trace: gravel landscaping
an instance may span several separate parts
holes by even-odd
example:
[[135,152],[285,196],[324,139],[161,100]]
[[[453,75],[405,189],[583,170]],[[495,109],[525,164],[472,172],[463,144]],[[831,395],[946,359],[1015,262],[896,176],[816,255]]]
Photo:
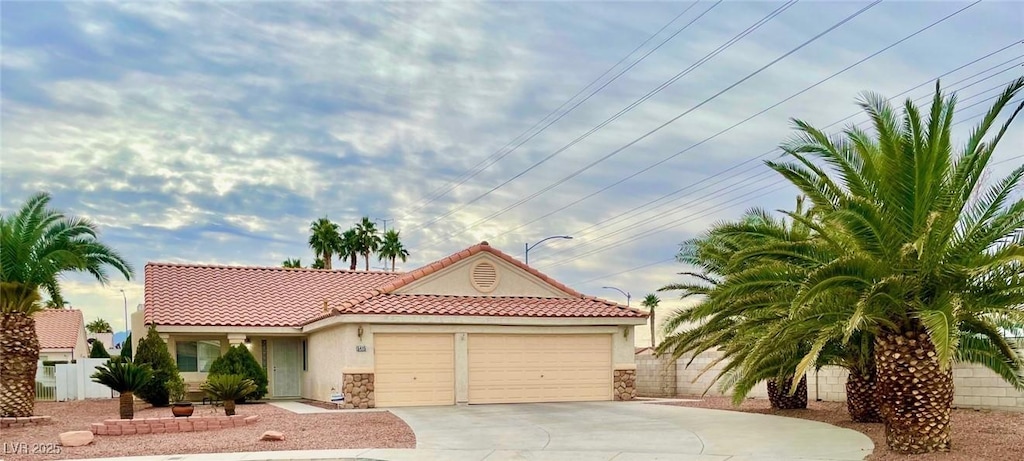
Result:
[[949,453],[933,454],[914,456],[901,455],[889,452],[885,445],[883,424],[853,423],[850,419],[843,402],[809,402],[807,410],[772,410],[767,399],[748,399],[738,407],[733,406],[727,397],[701,397],[679,396],[683,398],[700,400],[685,402],[668,402],[664,404],[768,414],[819,421],[859,431],[871,438],[875,446],[874,453],[866,459],[872,461],[925,461],[1024,460],[1024,413],[1018,413],[961,409],[954,410],[952,419],[953,431],[953,450]]
[[[88,430],[90,423],[117,418],[118,400],[113,399],[64,402],[41,402],[36,404],[36,415],[53,415],[54,425],[4,430],[3,437],[8,453],[0,457],[7,460],[35,460],[200,453],[361,448],[415,448],[414,432],[399,418],[388,412],[354,412],[325,413],[300,415],[266,404],[237,405],[237,415],[260,415],[259,422],[248,426],[200,432],[119,436],[97,436],[93,444],[82,447],[62,447],[60,455],[27,455],[10,453],[13,444],[55,444],[59,433],[76,430]],[[170,408],[155,408],[139,405],[135,418],[160,417],[170,416]],[[262,433],[269,430],[282,432],[287,440],[276,442],[257,441]],[[223,409],[197,404],[194,416],[223,415]]]

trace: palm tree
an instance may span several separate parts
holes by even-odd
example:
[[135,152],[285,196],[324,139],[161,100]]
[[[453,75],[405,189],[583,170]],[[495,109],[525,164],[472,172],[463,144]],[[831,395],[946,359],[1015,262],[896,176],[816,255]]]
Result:
[[[700,237],[684,242],[678,257],[680,261],[697,267],[699,272],[682,272],[697,281],[667,285],[658,291],[683,291],[682,298],[700,297],[700,303],[672,312],[663,326],[666,336],[656,350],[660,353],[671,353],[674,358],[717,350],[721,352],[721,358],[706,366],[702,374],[724,363],[712,381],[725,390],[731,389],[734,402],[739,403],[760,382],[767,381],[770,399],[774,408],[805,408],[807,399],[806,380],[798,380],[795,396],[790,390],[793,371],[808,347],[805,341],[777,343],[775,348],[764,351],[754,348],[765,335],[774,334],[788,315],[788,304],[796,291],[794,286],[802,272],[794,265],[764,262],[740,256],[750,248],[755,248],[770,242],[804,242],[811,236],[806,226],[785,223],[762,210],[755,209],[746,213],[738,223],[718,223]],[[749,280],[757,280],[757,286],[750,285]]]
[[106,320],[102,319],[95,319],[85,325],[86,330],[92,333],[112,333],[112,327]]
[[1024,176],[1023,165],[986,188],[981,183],[994,150],[1024,104],[1018,105],[996,132],[986,140],[1006,106],[1024,87],[1024,77],[1008,85],[963,144],[956,146],[951,140],[956,97],[943,95],[938,84],[930,107],[924,115],[909,99],[899,112],[879,95],[867,94],[858,102],[873,122],[872,134],[850,126],[841,136],[830,137],[803,121],[794,120],[797,136],[782,146],[792,161],[767,163],[798,187],[821,213],[820,237],[833,242],[840,255],[809,274],[801,283],[791,309],[796,317],[820,307],[837,307],[819,300],[840,296],[857,300],[851,308],[821,312],[831,320],[797,370],[806,369],[836,330],[848,337],[857,332],[872,333],[879,392],[888,448],[901,454],[950,450],[950,418],[953,395],[952,363],[959,359],[981,362],[1019,389],[1024,389],[1024,362],[1003,336],[1004,328],[1024,325],[1024,279],[1021,260],[1024,255],[1024,199],[1010,199]]
[[67,300],[63,300],[57,301],[53,299],[47,299],[45,303],[45,309],[60,309],[69,308],[70,304]]
[[64,305],[58,278],[66,272],[87,272],[104,285],[108,280],[107,267],[113,268],[129,280],[133,273],[131,266],[114,250],[98,241],[98,228],[89,220],[65,215],[61,212],[47,208],[51,198],[49,194],[41,193],[33,196],[13,215],[0,215],[0,310],[2,317],[3,338],[0,342],[0,417],[23,417],[32,415],[35,395],[35,379],[39,350],[39,343],[32,314],[42,308],[40,291],[45,291],[56,304]]
[[343,232],[341,240],[342,240],[341,248],[339,251],[339,257],[342,259],[349,259],[349,270],[356,271],[357,263],[357,258],[360,253],[359,237],[356,228],[351,228]]
[[92,381],[102,384],[119,393],[119,413],[121,419],[133,419],[134,413],[134,393],[146,385],[152,377],[152,369],[147,365],[134,363],[129,360],[120,358],[113,360],[108,360],[106,364],[97,366],[96,371],[91,377]]
[[358,244],[357,251],[364,257],[365,265],[365,270],[369,271],[369,259],[370,255],[378,250],[381,244],[381,239],[376,228],[375,223],[368,218],[364,216],[360,222],[355,227]]
[[301,258],[292,259],[290,258],[282,261],[282,268],[302,268]]
[[310,268],[313,269],[325,269],[325,264],[323,259],[321,258],[315,258],[314,262],[311,264]]
[[386,231],[379,251],[380,261],[390,260],[391,264],[391,271],[395,272],[396,259],[400,259],[406,263],[409,253],[404,247],[399,237],[400,232],[393,229]]
[[661,301],[656,294],[650,293],[652,294],[647,294],[640,304],[648,309],[650,323],[651,345],[652,348],[656,347],[656,339],[655,332],[656,334],[655,319],[655,309]]
[[309,246],[313,249],[315,257],[323,258],[325,269],[332,270],[331,264],[333,255],[341,246],[341,238],[338,225],[325,217],[312,222],[310,228]]
[[223,375],[212,375],[201,385],[201,389],[214,399],[222,401],[227,416],[231,416],[235,414],[235,409],[236,401],[241,400],[256,391],[257,387],[256,383],[252,380],[241,374],[225,374]]

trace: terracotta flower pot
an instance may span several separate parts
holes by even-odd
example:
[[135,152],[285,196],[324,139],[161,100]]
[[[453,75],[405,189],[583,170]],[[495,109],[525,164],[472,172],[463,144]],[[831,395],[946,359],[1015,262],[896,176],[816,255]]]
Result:
[[172,404],[172,412],[175,417],[187,417],[192,415],[194,411],[194,408],[191,402],[177,402]]

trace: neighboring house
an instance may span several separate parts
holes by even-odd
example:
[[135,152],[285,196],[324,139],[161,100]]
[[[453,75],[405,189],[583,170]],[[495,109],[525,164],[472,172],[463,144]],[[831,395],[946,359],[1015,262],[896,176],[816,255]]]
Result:
[[634,326],[644,324],[647,316],[641,311],[581,294],[483,242],[409,273],[213,266],[151,263],[145,267],[145,310],[133,315],[134,338],[144,337],[144,325],[153,325],[166,341],[186,381],[197,382],[205,379],[210,364],[232,344],[245,344],[269,373],[269,398],[305,398],[325,401],[343,393],[347,405],[364,408],[471,403],[545,402],[629,399],[634,394]]
[[44,309],[33,315],[40,344],[40,361],[64,361],[69,362],[75,359],[88,357],[89,352],[84,325],[84,317],[81,311],[76,309]]
[[119,352],[115,346],[113,338],[113,333],[92,333],[87,333],[88,338],[87,340],[90,344],[90,348],[92,343],[91,339],[99,341],[103,344],[106,351],[111,354],[116,354]]

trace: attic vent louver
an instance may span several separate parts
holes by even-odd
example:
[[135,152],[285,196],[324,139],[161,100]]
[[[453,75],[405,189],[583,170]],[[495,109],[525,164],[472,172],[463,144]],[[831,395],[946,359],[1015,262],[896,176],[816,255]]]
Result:
[[473,266],[470,277],[473,287],[478,291],[482,293],[490,293],[495,289],[498,283],[498,274],[496,266],[492,262],[482,261]]

